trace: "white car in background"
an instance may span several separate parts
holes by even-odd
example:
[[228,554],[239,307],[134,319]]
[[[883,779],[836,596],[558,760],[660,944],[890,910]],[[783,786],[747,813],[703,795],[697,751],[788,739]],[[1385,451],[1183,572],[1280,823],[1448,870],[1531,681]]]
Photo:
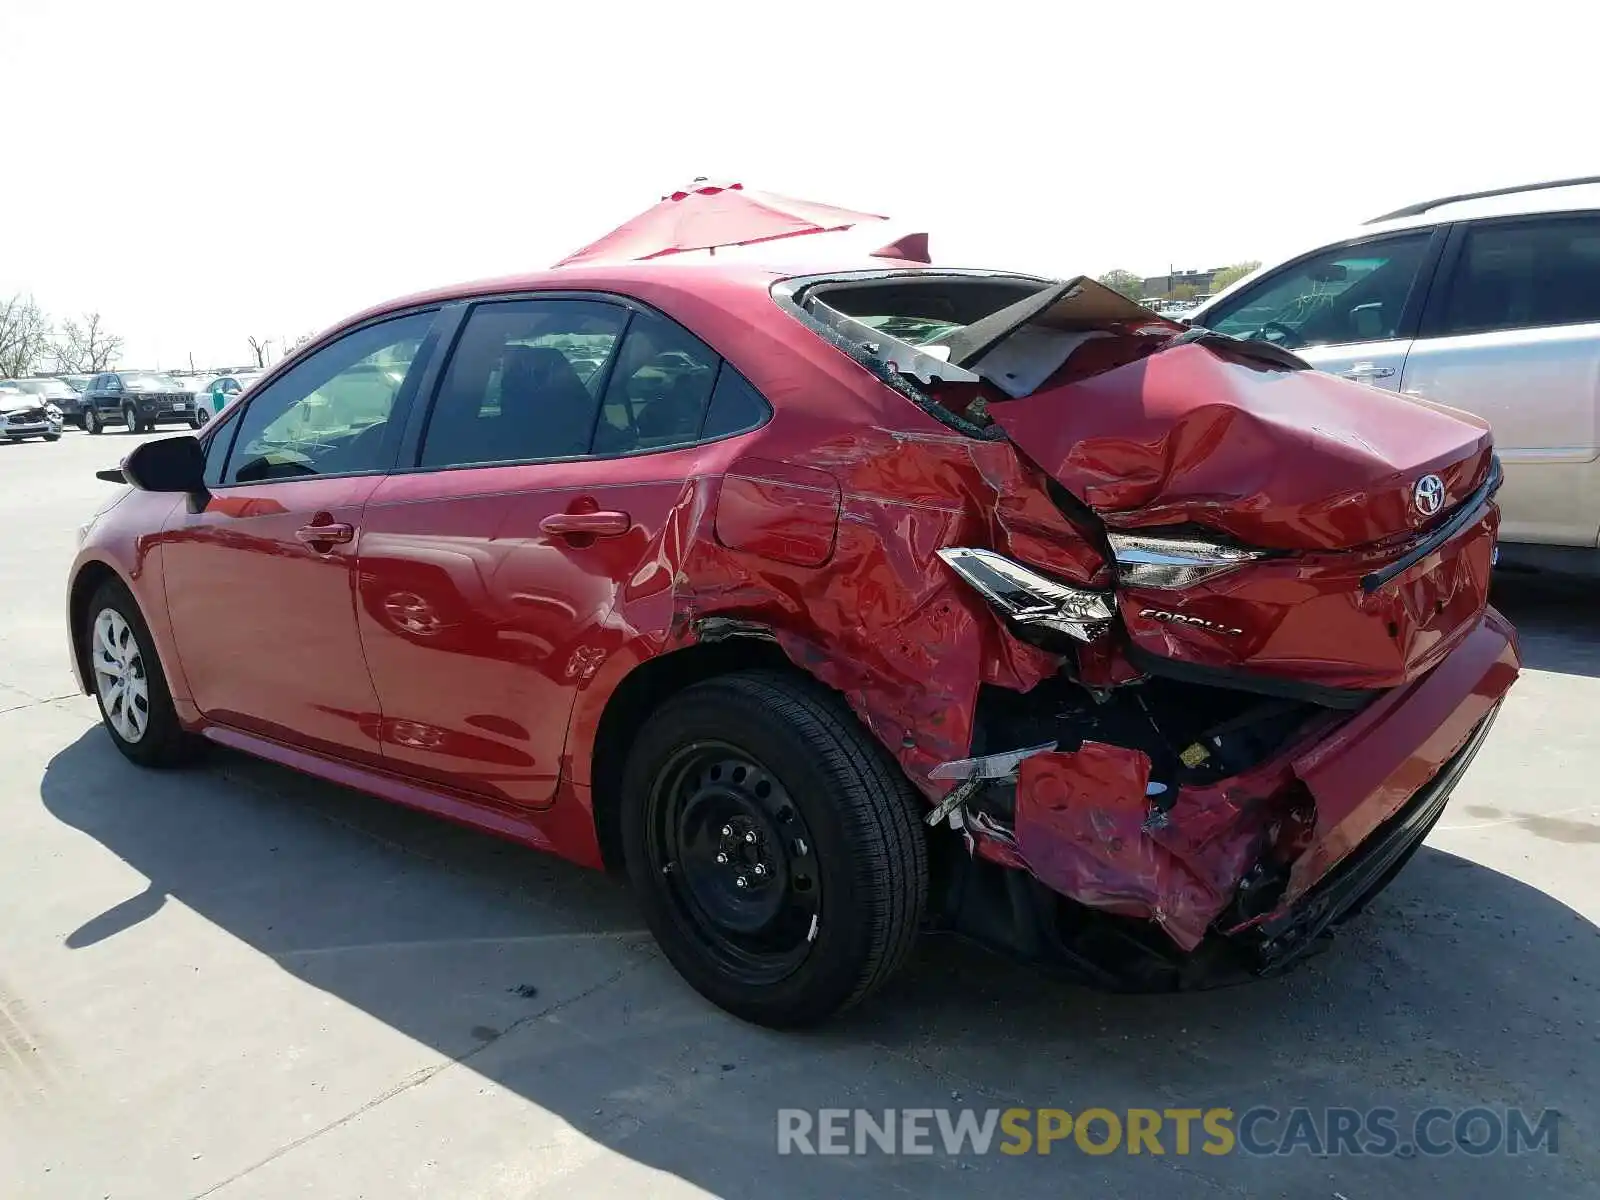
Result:
[[1599,176],[1452,196],[1415,204],[1374,219],[1354,232],[1254,272],[1185,316],[1190,324],[1237,337],[1264,339],[1288,348],[1320,370],[1468,412],[1490,421],[1502,466],[1500,563],[1511,568],[1600,575],[1600,180]]
[[212,377],[201,387],[197,387],[197,396],[212,415],[220,411],[224,406],[246,390],[265,374],[265,370],[250,370],[223,374]]
[[0,440],[15,442],[32,437],[40,437],[47,441],[58,441],[62,433],[62,415],[58,407],[47,400],[8,381],[0,384]]

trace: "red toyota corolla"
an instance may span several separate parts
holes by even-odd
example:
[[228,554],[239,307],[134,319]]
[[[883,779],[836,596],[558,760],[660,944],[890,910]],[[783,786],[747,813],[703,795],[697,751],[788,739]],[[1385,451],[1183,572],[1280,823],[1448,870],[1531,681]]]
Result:
[[208,739],[629,876],[665,954],[706,997],[745,1018],[781,1026],[821,1020],[882,984],[926,924],[961,930],[1110,987],[1172,989],[1283,969],[1388,883],[1438,818],[1519,670],[1513,630],[1487,603],[1500,477],[1488,429],[1474,418],[1317,373],[1275,346],[1182,329],[1089,281],[893,266],[806,275],[711,263],[576,268],[437,291],[365,312],[284,362],[198,436],[146,442],[105,477],[130,484],[86,526],[70,580],[68,616],[77,669],[119,751],[141,766],[176,764]]

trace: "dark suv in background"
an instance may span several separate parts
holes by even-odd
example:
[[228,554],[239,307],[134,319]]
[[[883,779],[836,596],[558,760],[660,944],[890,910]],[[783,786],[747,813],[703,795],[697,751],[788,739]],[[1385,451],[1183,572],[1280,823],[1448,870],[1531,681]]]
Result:
[[91,435],[101,433],[107,426],[120,424],[129,432],[146,432],[163,423],[182,423],[198,429],[203,422],[198,410],[194,393],[172,376],[158,372],[105,372],[94,377],[83,392],[80,422]]

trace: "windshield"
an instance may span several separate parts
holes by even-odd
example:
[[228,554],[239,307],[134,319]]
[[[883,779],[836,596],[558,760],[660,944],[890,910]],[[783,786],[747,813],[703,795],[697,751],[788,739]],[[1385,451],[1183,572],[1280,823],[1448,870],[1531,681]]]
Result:
[[169,375],[150,373],[129,373],[122,376],[124,387],[134,391],[179,391],[186,390],[177,379]]
[[1289,349],[1392,339],[1398,335],[1402,313],[1427,253],[1431,231],[1423,230],[1355,246],[1339,246],[1313,255],[1280,270],[1207,312],[1200,320],[1209,329],[1238,338],[1266,340]]
[[18,381],[17,386],[31,393],[51,398],[70,398],[76,395],[73,389],[65,383],[55,378],[45,380],[34,380]]

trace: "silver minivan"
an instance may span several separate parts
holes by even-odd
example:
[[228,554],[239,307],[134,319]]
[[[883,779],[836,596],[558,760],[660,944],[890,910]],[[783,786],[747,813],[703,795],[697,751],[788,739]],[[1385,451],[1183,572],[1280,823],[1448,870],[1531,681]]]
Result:
[[1482,416],[1491,423],[1504,469],[1501,560],[1504,565],[1589,573],[1600,571],[1600,268],[1600,176],[1448,197],[1413,205],[1370,221],[1353,234],[1266,266],[1187,314],[1190,323],[1235,336],[1263,338],[1291,349],[1319,369]]

